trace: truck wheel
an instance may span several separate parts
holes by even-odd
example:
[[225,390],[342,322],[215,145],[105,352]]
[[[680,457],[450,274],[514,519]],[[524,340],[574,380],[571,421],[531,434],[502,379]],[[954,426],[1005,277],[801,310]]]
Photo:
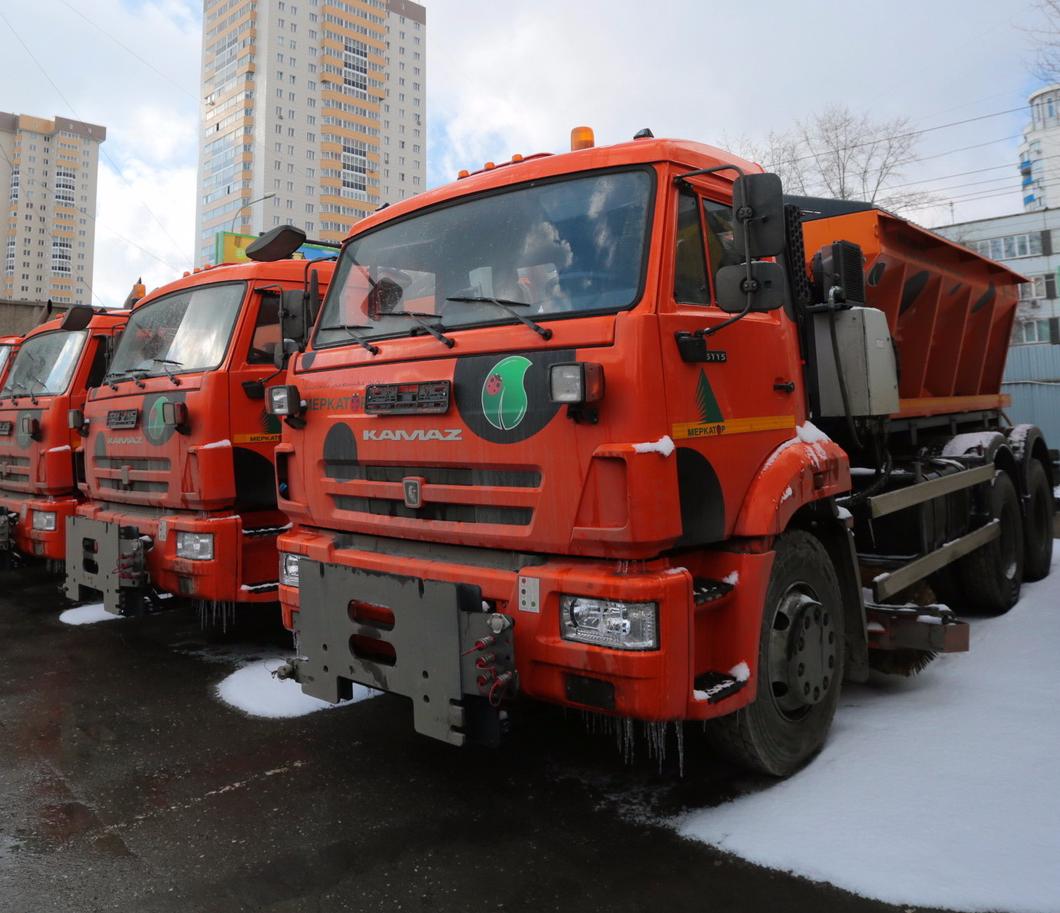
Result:
[[1041,580],[1049,574],[1052,558],[1053,547],[1054,497],[1044,468],[1039,460],[1033,459],[1028,465],[1028,499],[1024,521],[1024,580]]
[[821,541],[806,532],[793,529],[776,541],[776,554],[765,601],[759,648],[756,700],[749,706],[712,722],[706,729],[713,746],[722,754],[741,766],[777,777],[789,776],[818,752],[823,745],[837,706],[844,665],[844,617],[842,599],[836,571]]
[[964,607],[986,614],[1004,614],[1018,601],[1022,582],[1024,554],[1023,523],[1016,487],[1007,472],[997,472],[990,492],[991,516],[1000,520],[1000,534],[998,538],[957,562],[957,573],[964,596]]

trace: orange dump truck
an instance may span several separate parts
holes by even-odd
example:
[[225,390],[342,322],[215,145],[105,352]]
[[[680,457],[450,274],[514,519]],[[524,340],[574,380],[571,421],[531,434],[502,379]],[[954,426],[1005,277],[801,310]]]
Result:
[[108,611],[135,615],[151,607],[162,592],[195,600],[208,618],[223,621],[241,604],[276,603],[276,536],[288,521],[276,504],[273,451],[280,437],[279,423],[265,411],[264,383],[283,378],[286,355],[304,333],[307,318],[331,274],[334,263],[286,259],[204,268],[153,291],[136,303],[106,375],[69,422],[84,445],[78,483],[85,500],[67,520],[66,595],[76,601],[100,594]]
[[82,408],[89,389],[101,381],[113,343],[128,316],[125,312],[96,310],[78,305],[62,316],[45,322],[17,341],[18,351],[6,367],[6,378],[0,392],[0,564],[10,567],[25,557],[44,558],[51,570],[60,570],[65,556],[65,518],[72,514],[80,499],[74,469],[81,450],[81,438],[69,428],[68,410]]
[[[276,455],[281,508],[294,523],[280,538],[280,598],[301,656],[285,669],[307,693],[336,702],[357,682],[406,696],[418,731],[454,744],[496,741],[520,696],[616,718],[624,726],[704,721],[719,750],[751,768],[780,776],[796,770],[824,744],[843,680],[865,681],[871,667],[909,673],[940,652],[968,649],[968,629],[954,611],[1003,612],[1017,600],[1022,579],[1047,574],[1051,552],[1051,467],[1038,429],[1008,426],[999,389],[1020,275],[868,204],[784,198],[779,178],[713,147],[640,135],[631,142],[598,149],[578,130],[570,154],[518,157],[377,212],[354,226],[306,351],[293,358],[286,384],[268,390],[269,409],[287,423]],[[930,586],[953,610],[924,597]]]

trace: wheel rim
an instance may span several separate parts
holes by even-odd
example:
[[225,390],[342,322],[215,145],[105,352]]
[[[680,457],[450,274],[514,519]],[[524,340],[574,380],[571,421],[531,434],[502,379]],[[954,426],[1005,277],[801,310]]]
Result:
[[813,588],[805,582],[797,582],[788,587],[779,600],[770,632],[768,664],[769,688],[772,699],[779,712],[788,719],[800,719],[825,698],[833,686],[836,675],[838,644],[832,612],[822,604]]

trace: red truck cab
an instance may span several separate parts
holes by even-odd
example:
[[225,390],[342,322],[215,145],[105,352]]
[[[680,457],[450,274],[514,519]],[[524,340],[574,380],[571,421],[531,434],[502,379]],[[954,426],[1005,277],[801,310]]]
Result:
[[69,427],[68,412],[83,408],[88,391],[102,380],[113,341],[124,325],[127,313],[119,311],[100,311],[81,306],[32,330],[19,343],[17,354],[11,360],[0,395],[0,559],[8,564],[23,556],[45,558],[57,570],[65,557],[65,519],[72,514],[81,497],[75,482],[75,464],[81,451],[81,437]]
[[282,358],[281,315],[304,307],[310,285],[326,285],[333,264],[298,260],[206,267],[158,289],[137,302],[106,376],[86,401],[79,426],[85,456],[79,487],[85,499],[69,522],[66,594],[76,601],[101,592],[106,609],[116,613],[140,613],[162,592],[193,598],[209,612],[224,614],[238,604],[267,603],[276,599],[276,535],[288,522],[276,503],[272,453],[280,437],[279,423],[264,409],[264,383],[284,376],[275,360]]

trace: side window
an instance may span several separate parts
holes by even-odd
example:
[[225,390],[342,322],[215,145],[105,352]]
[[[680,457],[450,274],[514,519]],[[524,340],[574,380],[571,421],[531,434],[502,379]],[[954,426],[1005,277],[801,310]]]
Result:
[[99,387],[106,373],[108,363],[107,340],[102,337],[95,337],[90,342],[96,346],[86,383],[87,388]]
[[683,192],[679,195],[675,249],[674,298],[678,302],[702,305],[708,304],[710,297],[707,281],[702,228],[698,212],[697,199],[692,193]]
[[731,206],[703,199],[704,218],[707,232],[707,245],[712,277],[715,282],[718,270],[723,266],[739,264],[741,260],[735,246],[733,214]]
[[258,317],[247,358],[248,364],[272,364],[274,352],[278,349],[281,341],[280,336],[279,311],[280,301],[280,295],[269,295],[261,297]]

